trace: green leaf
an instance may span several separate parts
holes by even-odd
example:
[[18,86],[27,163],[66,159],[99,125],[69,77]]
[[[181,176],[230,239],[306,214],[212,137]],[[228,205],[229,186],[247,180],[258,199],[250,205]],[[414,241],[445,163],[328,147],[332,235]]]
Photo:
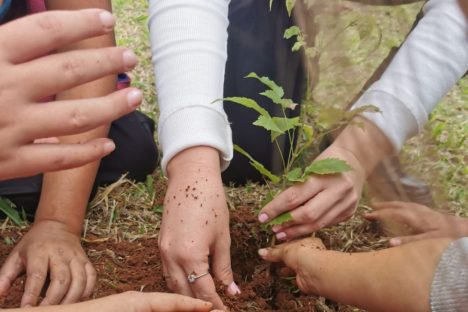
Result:
[[344,161],[340,159],[333,158],[321,159],[323,160],[314,161],[311,165],[306,168],[304,172],[304,176],[307,176],[313,174],[323,175],[334,174],[350,171],[353,168]]
[[273,120],[273,118],[269,116],[259,116],[259,118],[252,124],[261,127],[267,130],[272,132],[277,133],[280,135],[284,133],[276,124]]
[[271,90],[277,94],[279,98],[282,98],[284,96],[284,92],[283,88],[279,86],[273,81],[267,77],[263,76],[263,77],[258,76],[256,73],[253,72],[249,74],[244,78],[253,78],[258,80],[265,85]]
[[292,52],[296,52],[300,50],[304,45],[305,47],[306,42],[304,41],[297,41],[293,46],[291,50]]
[[263,108],[255,101],[249,98],[241,97],[227,97],[229,98],[224,98],[224,101],[232,102],[238,104],[242,105],[248,108],[253,109],[263,116],[270,116],[268,112]]
[[157,214],[162,214],[164,210],[164,206],[162,205],[157,205],[153,207],[152,210],[154,212],[159,213]]
[[286,5],[289,17],[290,16],[291,16],[293,8],[294,8],[296,0],[286,0]]
[[264,176],[268,178],[269,180],[275,184],[276,184],[280,183],[281,179],[277,176],[272,173],[267,169],[260,163],[257,161],[251,156],[243,149],[237,145],[234,145],[234,150],[239,153],[246,157],[250,160],[250,164],[258,171]]
[[312,140],[314,135],[314,130],[311,126],[307,125],[304,125],[303,128],[303,132],[306,138],[307,143],[308,142]]
[[301,168],[295,168],[286,174],[286,179],[290,182],[303,182],[306,180],[302,177],[303,175],[303,173]]
[[272,90],[267,90],[259,94],[271,99],[273,103],[280,105],[285,109],[294,109],[297,105],[290,99],[284,99]]
[[284,33],[284,37],[285,39],[289,39],[293,37],[293,36],[297,36],[301,35],[301,31],[299,27],[297,26],[292,26],[288,28],[287,28]]
[[287,212],[275,218],[269,222],[268,223],[269,226],[281,225],[285,223],[293,220],[291,213]]
[[273,121],[280,130],[279,134],[275,133],[272,133],[272,143],[279,135],[284,134],[288,131],[300,126],[300,121],[299,117],[292,118],[280,117],[273,117],[272,119]]
[[17,225],[19,226],[23,224],[23,221],[18,212],[15,208],[15,204],[12,203],[12,202],[7,199],[3,198],[0,197],[0,211],[2,212],[9,218]]

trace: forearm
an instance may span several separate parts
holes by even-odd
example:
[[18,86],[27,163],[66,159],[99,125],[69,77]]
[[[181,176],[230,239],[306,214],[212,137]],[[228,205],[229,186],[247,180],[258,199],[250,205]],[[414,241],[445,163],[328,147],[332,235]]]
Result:
[[442,98],[468,70],[468,41],[466,37],[467,22],[459,8],[456,0],[429,0],[424,9],[425,15],[408,37],[381,78],[369,88],[357,102],[353,108],[371,104],[377,106],[382,113],[364,113],[364,116],[376,124],[389,139],[397,152],[406,140],[420,131],[426,122],[429,114],[435,106]]
[[163,153],[162,168],[165,173],[167,165],[174,156],[187,149],[198,146],[209,146],[219,151],[222,168],[226,168],[233,153],[230,127],[221,102],[213,102],[223,97],[224,76],[227,53],[228,0],[199,1],[185,0],[178,1],[162,0],[158,1],[152,0],[150,4],[150,18],[149,23],[153,60],[157,84],[158,102],[160,109],[158,132]]
[[[59,221],[69,225],[70,229],[77,234],[81,233],[82,224],[86,208],[99,165],[99,161],[79,168],[51,173],[46,173],[44,177],[41,197],[36,217],[36,222],[45,219]],[[105,96],[116,90],[116,76],[111,76],[62,92],[56,96],[56,101],[71,100],[77,100],[87,98]],[[46,0],[47,10],[78,9],[96,7],[111,10],[110,0],[85,0],[81,1],[63,0]],[[90,39],[65,47],[62,51],[107,47],[115,45],[114,34]],[[97,138],[107,136],[109,125],[108,125],[77,135],[58,138],[62,143],[74,143],[85,142]]]
[[354,254],[330,251],[315,252],[310,259],[315,259],[308,269],[315,278],[315,289],[318,295],[343,303],[359,307],[371,311],[429,311],[429,299],[433,276],[443,252],[450,243],[451,239],[435,239],[422,241],[394,248],[379,251]]

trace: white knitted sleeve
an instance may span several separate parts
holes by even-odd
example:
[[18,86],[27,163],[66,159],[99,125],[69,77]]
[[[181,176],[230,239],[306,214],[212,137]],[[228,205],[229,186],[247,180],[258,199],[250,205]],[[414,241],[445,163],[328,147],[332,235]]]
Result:
[[428,115],[435,106],[442,98],[468,70],[468,27],[466,19],[458,6],[457,0],[429,0],[424,9],[425,16],[409,36],[380,80],[373,84],[353,106],[355,108],[368,104],[374,105],[380,108],[381,113],[364,113],[365,117],[373,122],[383,131],[393,144],[396,150],[399,150],[407,139],[419,132],[427,121]]
[[158,129],[159,139],[163,153],[162,168],[164,172],[170,159],[185,149],[196,146],[211,146],[219,151],[222,170],[226,169],[233,154],[231,129],[221,102],[213,103],[214,101],[223,97],[225,66],[227,54],[228,0],[150,0],[150,14],[149,25],[158,99],[160,114]]

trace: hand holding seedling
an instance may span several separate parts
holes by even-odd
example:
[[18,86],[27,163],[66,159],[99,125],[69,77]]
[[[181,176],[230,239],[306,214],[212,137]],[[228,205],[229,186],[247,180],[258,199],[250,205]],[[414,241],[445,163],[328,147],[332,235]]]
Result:
[[[218,151],[208,147],[196,147],[184,151],[175,156],[168,165],[169,182],[164,205],[163,217],[159,239],[159,243],[164,269],[164,274],[169,288],[173,291],[184,295],[198,298],[212,302],[214,307],[218,309],[226,309],[216,291],[214,279],[221,281],[227,288],[227,294],[234,295],[240,292],[233,281],[230,257],[229,213],[227,207],[221,178]],[[187,278],[191,274],[201,277],[190,283]]]
[[412,235],[392,238],[390,242],[391,247],[409,243],[414,241],[432,238],[442,238],[447,237],[458,238],[468,235],[468,219],[442,213],[425,206],[416,203],[404,202],[384,202],[372,204],[374,211],[365,215],[366,218],[373,221],[384,221],[389,220],[404,224],[413,231]]
[[138,106],[142,98],[141,92],[135,89],[120,91],[106,97],[74,101],[38,103],[43,98],[96,79],[133,68],[137,62],[135,55],[129,50],[118,48],[76,51],[44,56],[63,46],[78,41],[111,32],[115,21],[110,13],[100,10],[85,10],[76,12],[49,12],[20,19],[0,27],[0,35],[2,42],[0,49],[0,94],[0,106],[2,113],[0,119],[0,140],[3,144],[0,154],[0,179],[33,175],[39,173],[76,167],[98,159],[110,153],[116,147],[109,139],[98,139],[80,144],[32,144],[37,139],[80,133],[110,122],[115,119],[132,111]]

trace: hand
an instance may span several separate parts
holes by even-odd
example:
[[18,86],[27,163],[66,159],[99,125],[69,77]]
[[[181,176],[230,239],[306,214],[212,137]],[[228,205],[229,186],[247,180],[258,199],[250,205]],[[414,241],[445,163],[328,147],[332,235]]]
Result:
[[68,307],[73,308],[69,311],[79,312],[84,311],[118,312],[126,312],[130,311],[137,312],[187,312],[192,311],[200,312],[211,311],[212,304],[207,302],[179,295],[162,293],[145,293],[132,291],[134,292],[127,292],[91,301],[84,302],[76,305],[65,306],[60,310],[66,312]]
[[[173,291],[188,296],[199,298],[213,303],[214,307],[218,309],[226,309],[216,291],[213,276],[226,285],[228,294],[234,295],[240,292],[233,280],[230,257],[229,213],[227,207],[220,172],[218,151],[204,146],[186,150],[175,156],[168,165],[169,183],[164,205],[164,210],[159,239],[159,243],[164,269],[164,273],[169,288]],[[197,279],[194,283],[187,282],[187,276],[192,273],[200,276],[207,272],[213,273]]]
[[69,231],[64,224],[54,221],[41,221],[34,224],[30,230],[12,251],[0,270],[0,296],[5,295],[13,282],[22,272],[26,272],[26,280],[24,293],[21,303],[21,307],[30,306],[36,306],[47,277],[50,276],[50,284],[47,290],[46,295],[40,306],[73,303],[91,296],[96,280],[96,272],[80,244],[80,237]]
[[264,260],[272,262],[283,262],[296,276],[296,284],[302,292],[309,294],[318,294],[319,277],[314,273],[319,266],[314,260],[320,252],[326,249],[321,240],[317,238],[306,238],[304,239],[286,243],[270,248],[259,250],[259,254]]
[[468,235],[468,219],[466,219],[441,213],[419,204],[404,202],[385,202],[372,204],[376,210],[365,215],[366,219],[374,221],[392,220],[406,225],[415,233],[412,235],[392,238],[390,241],[390,246],[396,246],[419,240],[434,238],[459,238]]
[[288,240],[303,236],[319,230],[324,227],[344,221],[351,217],[355,212],[362,190],[365,179],[365,172],[361,165],[354,155],[346,149],[332,146],[321,154],[317,159],[332,158],[338,158],[343,160],[353,167],[352,171],[347,172],[340,174],[321,176],[312,176],[304,183],[297,184],[284,191],[262,209],[259,216],[259,221],[263,223],[273,219],[278,216],[286,212],[290,212],[292,216],[293,221],[273,227],[276,237],[281,240]]
[[2,146],[0,153],[0,179],[33,175],[42,172],[59,170],[79,166],[98,159],[110,153],[115,147],[109,139],[99,139],[80,144],[33,144],[34,140],[44,138],[80,133],[107,123],[134,110],[142,100],[142,93],[136,89],[123,90],[105,97],[75,101],[64,101],[38,104],[40,99],[103,77],[131,69],[136,65],[137,61],[133,52],[122,48],[90,49],[43,56],[63,46],[82,40],[112,32],[115,20],[109,12],[96,9],[71,12],[50,12],[29,16],[0,26],[0,36],[2,40],[0,51],[0,78],[0,109],[2,113],[0,117],[0,139]]

